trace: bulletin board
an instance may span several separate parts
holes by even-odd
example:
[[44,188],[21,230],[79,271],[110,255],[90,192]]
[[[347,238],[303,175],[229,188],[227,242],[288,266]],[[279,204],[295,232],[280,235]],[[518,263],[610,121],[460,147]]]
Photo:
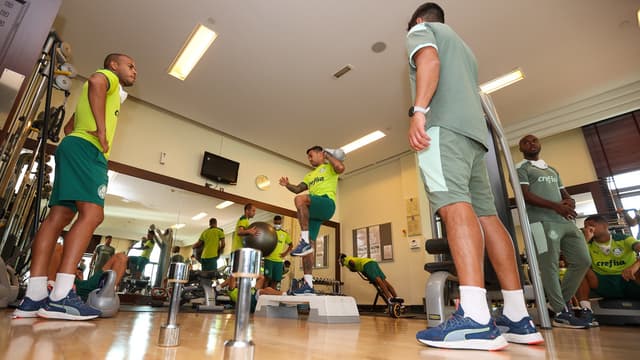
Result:
[[352,230],[353,244],[353,252],[354,256],[371,258],[379,262],[393,261],[393,248],[391,227],[391,223],[385,223],[354,229]]

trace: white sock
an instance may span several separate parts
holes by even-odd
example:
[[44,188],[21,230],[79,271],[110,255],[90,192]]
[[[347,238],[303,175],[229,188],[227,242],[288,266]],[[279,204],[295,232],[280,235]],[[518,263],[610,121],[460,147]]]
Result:
[[42,300],[48,296],[47,287],[47,276],[39,276],[37,277],[31,277],[29,280],[25,296],[35,301]]
[[472,286],[460,286],[460,306],[463,308],[465,317],[469,317],[480,324],[488,324],[491,317],[488,306],[486,296],[486,290],[483,288]]
[[523,290],[519,289],[520,290],[502,290],[502,293],[504,301],[503,315],[512,321],[517,322],[528,315],[524,297]]
[[307,243],[309,243],[309,232],[308,230],[306,231],[301,231],[301,236],[302,240],[303,240]]
[[312,288],[313,288],[313,276],[310,274],[304,274],[304,276],[303,276],[306,283]]
[[585,308],[591,310],[592,312],[591,304],[592,303],[588,300],[580,300],[579,303],[581,308]]
[[73,286],[75,278],[75,274],[56,273],[56,279],[54,287],[50,295],[50,299],[53,301],[58,301],[66,297]]

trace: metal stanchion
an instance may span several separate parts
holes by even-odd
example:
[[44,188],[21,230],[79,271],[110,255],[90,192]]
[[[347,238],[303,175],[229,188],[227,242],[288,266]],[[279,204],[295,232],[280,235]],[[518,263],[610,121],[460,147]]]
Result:
[[171,263],[169,268],[168,277],[168,283],[173,283],[173,289],[169,309],[167,323],[161,326],[158,342],[158,346],[170,347],[179,345],[179,326],[177,323],[177,316],[180,304],[180,295],[183,284],[188,281],[188,276],[187,265],[184,263]]
[[251,299],[251,279],[259,277],[260,271],[261,251],[250,248],[242,248],[232,253],[232,274],[238,283],[238,300],[236,306],[236,317],[234,339],[225,341],[223,359],[228,360],[252,360],[254,357],[254,344],[249,338],[249,334],[248,330]]

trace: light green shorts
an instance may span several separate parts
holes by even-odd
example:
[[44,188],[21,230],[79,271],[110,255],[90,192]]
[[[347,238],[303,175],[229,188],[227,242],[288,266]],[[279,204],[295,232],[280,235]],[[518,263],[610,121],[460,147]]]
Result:
[[460,202],[465,202],[471,204],[477,216],[497,215],[489,180],[485,160],[486,150],[483,145],[467,137],[440,127],[432,127],[427,130],[427,134],[431,137],[431,146],[418,154],[418,160],[420,169],[431,206],[433,212],[444,206]]
[[61,205],[69,208],[77,213],[76,201],[95,203],[104,208],[104,198],[106,194],[108,181],[107,168],[107,161],[102,152],[89,142],[76,136],[66,136],[57,148],[55,155],[55,178],[49,206]]

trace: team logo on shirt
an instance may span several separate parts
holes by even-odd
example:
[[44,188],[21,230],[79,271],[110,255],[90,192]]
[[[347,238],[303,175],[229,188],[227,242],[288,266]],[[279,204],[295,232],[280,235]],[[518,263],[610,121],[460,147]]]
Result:
[[99,198],[104,200],[105,196],[107,192],[107,186],[104,184],[103,184],[99,186],[97,190],[97,194]]
[[617,257],[620,257],[622,254],[622,249],[618,248],[614,248],[613,251],[613,255]]

